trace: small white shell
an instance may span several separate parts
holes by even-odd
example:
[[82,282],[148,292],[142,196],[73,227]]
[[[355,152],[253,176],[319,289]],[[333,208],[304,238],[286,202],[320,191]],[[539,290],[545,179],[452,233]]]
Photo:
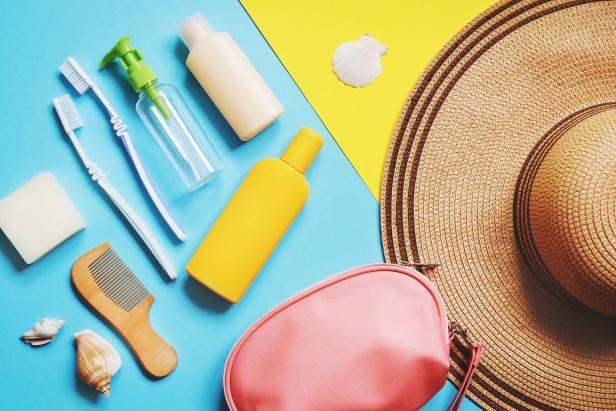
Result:
[[346,42],[339,45],[334,52],[333,61],[333,69],[338,78],[346,84],[355,87],[363,87],[374,81],[382,72],[380,57],[387,52],[387,48],[372,37],[368,35],[364,35],[354,42]]
[[111,378],[118,371],[122,364],[122,360],[115,348],[108,342],[100,336],[89,330],[84,330],[75,334],[74,336],[77,347],[77,372],[80,379],[107,397],[109,397],[111,385]]
[[21,335],[24,342],[33,346],[38,346],[46,344],[52,341],[60,330],[65,322],[64,320],[44,318],[34,324],[31,329]]

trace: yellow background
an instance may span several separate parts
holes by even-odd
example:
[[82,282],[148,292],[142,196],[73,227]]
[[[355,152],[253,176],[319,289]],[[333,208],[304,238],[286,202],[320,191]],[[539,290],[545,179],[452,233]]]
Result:
[[[430,61],[455,33],[494,2],[493,0],[470,0],[466,1],[446,0],[385,0],[379,1],[357,0],[310,0],[302,1],[280,0],[240,0],[263,34],[375,197],[379,199],[381,175],[389,141],[402,106],[418,77]],[[341,83],[333,73],[331,62],[334,50],[341,42],[357,40],[362,34],[369,34],[389,48],[382,58],[383,73],[375,82],[363,88],[352,88]]]

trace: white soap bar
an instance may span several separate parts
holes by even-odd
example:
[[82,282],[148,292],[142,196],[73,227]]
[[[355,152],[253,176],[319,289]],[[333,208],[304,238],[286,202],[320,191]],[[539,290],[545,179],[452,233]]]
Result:
[[17,250],[26,263],[31,264],[86,226],[85,222],[69,197],[53,174],[49,172],[42,172],[22,186],[0,202],[0,228]]

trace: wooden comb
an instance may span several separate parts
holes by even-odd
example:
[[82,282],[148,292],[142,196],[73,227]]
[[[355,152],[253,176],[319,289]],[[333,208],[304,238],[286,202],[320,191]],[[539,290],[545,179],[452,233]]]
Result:
[[73,285],[82,298],[86,301],[122,335],[136,356],[144,370],[153,377],[162,378],[169,374],[177,367],[178,357],[174,348],[163,340],[154,330],[151,325],[149,319],[150,308],[155,299],[130,269],[111,247],[109,243],[105,243],[85,253],[74,263],[71,273],[71,280]]

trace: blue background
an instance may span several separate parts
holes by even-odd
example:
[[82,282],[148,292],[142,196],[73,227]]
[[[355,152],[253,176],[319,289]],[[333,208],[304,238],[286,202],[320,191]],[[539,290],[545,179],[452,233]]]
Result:
[[[103,409],[150,409],[207,410],[226,409],[220,383],[225,359],[233,343],[250,324],[275,305],[318,280],[357,265],[382,261],[379,227],[378,205],[239,3],[235,1],[84,1],[5,1],[0,8],[1,41],[0,92],[2,96],[0,150],[0,199],[45,169],[56,175],[85,218],[88,227],[31,266],[26,266],[4,235],[0,233],[0,366],[0,408],[13,410],[36,409],[64,410]],[[260,158],[279,156],[299,127],[310,126],[324,135],[326,144],[308,174],[312,198],[241,302],[231,306],[188,277],[182,268],[249,168]],[[224,158],[226,169],[216,180],[196,192],[188,193],[134,111],[137,95],[132,92],[119,66],[97,73],[97,63],[122,35],[128,34],[162,81],[176,85]],[[124,342],[78,300],[69,283],[71,263],[85,251],[108,240],[157,298],[150,317],[156,330],[176,348],[180,359],[178,368],[168,377],[156,382],[145,377]],[[286,115],[249,143],[241,143],[185,67],[186,50],[175,29],[186,16],[201,11],[216,30],[232,34],[286,108]],[[181,274],[175,282],[168,282],[100,190],[94,186],[59,127],[50,100],[68,92],[72,96],[86,125],[78,134],[88,153],[151,227]],[[165,228],[145,196],[119,142],[114,138],[106,117],[90,95],[79,97],[59,76],[57,67],[71,54],[100,86],[125,121],[155,180],[189,239],[180,245]],[[89,328],[110,341],[119,351],[125,363],[113,380],[110,399],[105,399],[76,379],[73,333]],[[32,349],[17,338],[42,316],[66,319],[65,327],[52,344]],[[449,382],[426,409],[445,409],[456,391]],[[477,408],[467,399],[466,409]]]

